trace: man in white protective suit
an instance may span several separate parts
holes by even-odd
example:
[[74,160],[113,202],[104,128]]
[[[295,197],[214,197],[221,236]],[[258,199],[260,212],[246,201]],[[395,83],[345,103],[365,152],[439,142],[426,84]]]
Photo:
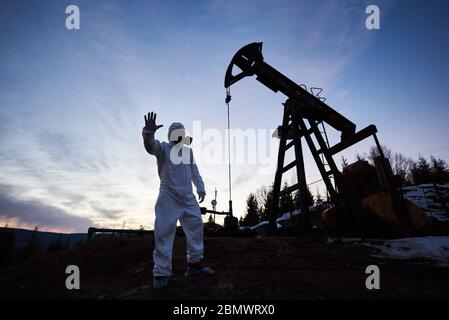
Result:
[[168,143],[159,141],[154,137],[155,133],[162,125],[156,125],[156,113],[151,112],[144,116],[145,124],[142,133],[144,141],[144,147],[149,154],[156,156],[160,183],[159,194],[155,207],[156,216],[154,229],[155,243],[153,254],[154,267],[153,272],[153,288],[160,289],[167,287],[169,278],[172,273],[172,251],[177,225],[177,220],[179,220],[184,231],[187,242],[187,258],[188,266],[185,273],[185,277],[208,275],[214,274],[214,270],[199,264],[203,258],[203,223],[199,205],[195,198],[192,188],[192,181],[196,188],[200,203],[203,202],[206,194],[204,184],[194,160],[192,150],[185,145],[190,145],[192,138],[186,136],[184,125],[176,122],[171,124],[168,131]]

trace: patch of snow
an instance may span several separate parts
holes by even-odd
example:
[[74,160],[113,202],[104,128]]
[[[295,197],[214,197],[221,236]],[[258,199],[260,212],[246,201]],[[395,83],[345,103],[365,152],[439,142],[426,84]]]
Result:
[[414,186],[405,187],[402,189],[404,193],[405,198],[410,201],[423,208],[426,214],[440,221],[449,220],[449,215],[445,208],[449,208],[449,183],[445,184],[437,184],[438,192],[433,184],[425,184]]
[[263,221],[262,221],[255,225],[249,228],[252,230],[258,229],[259,228],[263,226],[268,224],[269,222],[265,220]]
[[282,215],[275,220],[278,222],[280,222],[291,219],[292,216],[300,215],[301,211],[300,209],[296,209],[291,212],[287,212]]
[[[284,227],[279,223],[290,219],[291,219],[291,216],[295,216],[300,214],[300,210],[298,209],[296,209],[291,212],[284,213],[284,214],[276,219],[278,229]],[[259,228],[270,223],[268,222],[270,221],[264,220],[249,228],[252,230],[258,229]]]
[[[265,221],[262,221],[255,225],[249,228],[252,230],[254,230],[266,225],[270,224],[269,223],[267,220],[263,220]],[[277,227],[280,228],[283,226],[278,223],[277,222]]]
[[[280,223],[282,222],[290,220],[292,217],[297,216],[301,214],[301,210],[299,209],[294,209],[293,211],[284,213],[276,219],[277,225],[278,228],[282,228],[284,226]],[[269,223],[268,221],[264,220],[255,225],[249,228],[253,230],[258,228]],[[314,205],[309,207],[309,210],[312,210],[319,207]]]
[[[340,239],[345,243],[362,246],[373,249],[377,252],[372,256],[377,257],[405,260],[414,259],[426,259],[431,261],[436,265],[449,267],[449,236],[431,236],[427,237],[404,238],[390,240],[372,239],[363,240],[354,238],[348,238]],[[328,242],[333,240],[328,238]]]

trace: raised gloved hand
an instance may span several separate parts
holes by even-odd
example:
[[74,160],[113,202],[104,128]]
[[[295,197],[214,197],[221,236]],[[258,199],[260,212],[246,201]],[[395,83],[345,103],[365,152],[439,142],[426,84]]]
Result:
[[154,133],[157,130],[162,127],[164,126],[162,125],[156,125],[156,113],[150,112],[147,117],[147,115],[144,116],[145,125],[143,129],[142,133],[145,137],[145,134],[152,132]]
[[206,194],[203,192],[198,192],[198,198],[199,198],[198,202],[201,203],[204,201]]

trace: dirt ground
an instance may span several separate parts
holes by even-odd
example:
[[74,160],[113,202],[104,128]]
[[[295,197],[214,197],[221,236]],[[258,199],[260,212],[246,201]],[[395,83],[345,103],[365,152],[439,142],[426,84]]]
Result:
[[[61,253],[48,254],[19,265],[10,266],[0,270],[0,299],[25,298],[54,299],[312,299],[320,300],[341,299],[449,299],[449,268],[437,267],[423,261],[396,261],[371,257],[366,249],[346,245],[340,242],[327,243],[325,239],[308,239],[297,237],[221,238],[205,238],[206,258],[205,262],[216,270],[216,275],[207,278],[187,279],[182,275],[185,270],[185,239],[177,236],[174,249],[174,272],[169,288],[159,291],[152,290],[152,257],[153,239],[148,237],[97,239],[81,246]],[[372,263],[380,267],[381,289],[369,291],[365,286],[365,268]],[[65,285],[65,268],[69,265],[76,265],[80,268],[81,290],[66,290]]]

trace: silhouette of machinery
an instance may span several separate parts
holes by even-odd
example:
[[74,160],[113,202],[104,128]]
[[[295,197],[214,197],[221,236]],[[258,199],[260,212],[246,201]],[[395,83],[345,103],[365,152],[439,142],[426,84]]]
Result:
[[[233,57],[226,71],[224,85],[227,90],[227,104],[231,99],[229,87],[245,77],[256,76],[256,80],[275,92],[279,91],[288,97],[283,106],[284,110],[282,123],[277,129],[277,136],[280,140],[277,162],[272,194],[273,198],[269,220],[271,230],[277,230],[277,224],[276,219],[279,212],[279,200],[282,195],[299,190],[300,207],[301,211],[300,220],[300,225],[305,228],[311,228],[311,219],[307,199],[307,186],[302,145],[304,140],[309,148],[327,189],[328,194],[334,206],[336,228],[357,223],[359,206],[354,199],[354,194],[347,185],[332,156],[369,137],[373,137],[378,150],[379,157],[376,161],[377,177],[383,177],[382,190],[387,193],[391,209],[389,215],[395,215],[396,224],[402,228],[408,228],[410,221],[403,199],[397,188],[389,162],[386,160],[376,135],[377,131],[376,126],[371,125],[357,132],[356,125],[326,104],[325,99],[319,96],[322,89],[318,88],[311,88],[311,93],[307,91],[305,85],[298,85],[264,61],[262,53],[262,43],[251,43],[241,48]],[[282,175],[292,168],[296,168],[297,183],[281,191]],[[329,145],[324,123],[341,132],[341,141],[333,146]],[[285,153],[289,148],[294,148],[295,160],[284,166]],[[373,207],[385,200],[379,200],[380,194],[374,201]]]

